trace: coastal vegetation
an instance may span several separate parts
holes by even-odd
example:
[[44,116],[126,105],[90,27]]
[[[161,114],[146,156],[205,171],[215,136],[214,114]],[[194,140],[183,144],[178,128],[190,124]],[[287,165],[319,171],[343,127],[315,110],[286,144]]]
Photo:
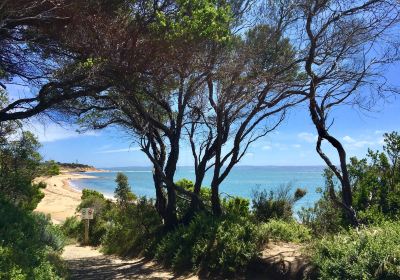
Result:
[[[94,208],[96,214],[91,222],[89,244],[101,247],[105,253],[127,256],[147,256],[177,271],[195,271],[207,277],[216,276],[231,277],[244,274],[247,268],[257,261],[268,243],[281,241],[301,244],[311,266],[304,277],[322,279],[400,279],[400,221],[400,136],[397,132],[385,133],[383,151],[369,151],[366,159],[348,158],[344,145],[332,131],[334,109],[348,105],[361,110],[370,110],[376,102],[400,91],[384,77],[385,69],[399,61],[398,36],[400,5],[397,0],[333,1],[311,0],[298,1],[196,0],[159,1],[135,0],[93,0],[17,1],[2,1],[0,10],[0,279],[56,279],[65,277],[65,270],[59,258],[66,236],[82,241],[84,225],[77,217],[68,218],[61,227],[53,225],[49,218],[33,211],[43,198],[44,183],[36,183],[35,177],[59,175],[61,168],[88,169],[87,165],[44,162],[38,151],[40,144],[32,133],[25,129],[26,122],[33,117],[78,125],[80,131],[104,129],[111,126],[127,133],[152,163],[155,198],[138,197],[131,188],[125,175],[119,173],[116,179],[115,201],[94,190],[83,189],[78,211],[88,207]],[[294,111],[302,105],[306,106],[317,135],[315,142],[316,152],[326,164],[324,188],[320,189],[321,199],[312,207],[293,214],[293,205],[305,195],[305,190],[284,187],[274,192],[255,190],[252,200],[221,195],[220,186],[257,140],[278,129],[290,111]],[[194,181],[176,179],[176,171],[183,145],[188,145],[193,157]],[[8,84],[17,84],[31,88],[29,96],[20,97],[9,91]],[[338,165],[325,150],[331,147],[338,159]],[[206,172],[212,175],[210,186],[203,186]]]
[[43,183],[35,183],[34,178],[49,173],[43,166],[42,159],[38,151],[40,145],[35,137],[30,132],[23,132],[18,138],[11,140],[1,135],[0,156],[0,262],[0,279],[63,279],[66,275],[66,270],[59,255],[64,245],[65,239],[64,235],[59,227],[52,224],[50,218],[40,213],[32,212],[43,197],[41,190],[46,187]]
[[[326,185],[320,199],[313,208],[300,210],[297,221],[293,215],[293,204],[305,194],[301,189],[294,191],[287,186],[283,186],[275,192],[255,191],[250,207],[250,200],[238,197],[221,198],[222,215],[218,217],[212,216],[211,199],[211,189],[203,187],[201,197],[206,202],[204,210],[198,212],[190,222],[181,224],[173,230],[166,231],[161,218],[157,212],[154,200],[142,196],[128,203],[122,203],[121,194],[121,181],[124,190],[131,193],[131,188],[126,188],[124,175],[118,174],[115,194],[116,202],[105,198],[102,194],[92,190],[83,190],[81,207],[95,207],[96,217],[91,224],[90,242],[94,245],[100,245],[105,253],[126,256],[143,256],[154,259],[178,272],[195,271],[205,277],[220,275],[227,277],[244,274],[249,266],[258,261],[261,253],[269,242],[289,242],[302,245],[304,250],[303,254],[308,256],[311,269],[303,276],[310,279],[397,279],[400,275],[399,267],[400,247],[398,208],[400,179],[399,174],[400,136],[395,131],[385,135],[383,152],[369,151],[367,158],[361,159],[352,158],[348,167],[354,184],[353,200],[363,202],[354,206],[363,225],[357,229],[352,228],[351,222],[343,211],[333,203],[328,194],[333,187],[339,196],[341,189],[339,183],[334,181],[332,172],[327,168],[325,172]],[[63,230],[69,237],[82,240],[83,232],[83,223],[71,217],[63,225]],[[190,208],[187,199],[179,196],[177,201],[179,217],[185,217]],[[194,183],[185,178],[175,183],[188,191],[194,188]],[[387,188],[391,188],[391,195],[382,197]],[[365,187],[371,188],[365,197]]]

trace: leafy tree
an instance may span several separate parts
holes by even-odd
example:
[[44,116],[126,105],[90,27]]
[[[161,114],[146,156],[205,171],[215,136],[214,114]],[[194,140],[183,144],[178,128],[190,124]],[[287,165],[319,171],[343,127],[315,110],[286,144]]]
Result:
[[123,206],[126,206],[128,202],[130,202],[136,199],[136,196],[132,192],[128,182],[128,178],[125,174],[118,172],[115,181],[117,184],[117,186],[114,192],[115,193],[115,197],[119,203]]
[[384,134],[384,143],[383,152],[369,150],[366,158],[359,160],[356,158],[351,158],[349,166],[349,170],[351,181],[353,185],[354,199],[354,206],[361,214],[366,220],[367,223],[369,218],[374,219],[374,216],[368,218],[368,213],[373,214],[379,217],[379,213],[384,216],[391,218],[399,217],[400,213],[400,184],[398,156],[400,151],[400,137],[398,133],[393,132]]
[[3,138],[0,148],[0,195],[22,208],[30,210],[35,209],[37,205],[44,196],[40,189],[45,187],[45,183],[34,183],[33,181],[36,177],[41,175],[40,172],[41,157],[38,151],[40,144],[31,132],[23,132],[16,141]]
[[[400,17],[400,6],[398,1],[392,0],[357,1],[337,0],[331,1],[307,0],[305,1],[271,1],[266,8],[267,12],[264,19],[267,22],[278,22],[282,34],[294,35],[288,37],[295,47],[296,63],[305,74],[304,79],[299,84],[299,94],[307,97],[310,116],[318,135],[316,145],[317,152],[338,179],[341,186],[340,197],[337,197],[335,191],[330,191],[332,201],[345,212],[352,225],[358,225],[358,220],[353,205],[352,189],[347,164],[346,152],[340,140],[329,131],[333,122],[331,115],[335,107],[348,104],[363,109],[370,109],[376,99],[375,94],[379,95],[379,99],[397,91],[396,87],[389,85],[383,74],[386,66],[399,60],[397,48],[393,46],[398,44],[398,37],[390,35],[398,30]],[[323,140],[334,149],[339,159],[339,166],[335,165],[322,148]],[[374,93],[368,96],[366,92]]]
[[[117,69],[114,76],[116,84],[115,89],[102,99],[92,99],[90,103],[86,102],[77,106],[77,112],[83,125],[91,128],[100,129],[110,125],[118,125],[134,133],[143,150],[154,166],[154,183],[156,191],[156,206],[167,227],[173,228],[178,222],[176,210],[177,192],[188,197],[199,196],[182,188],[173,183],[179,156],[183,129],[190,107],[190,101],[198,92],[203,90],[208,73],[212,67],[207,50],[227,43],[226,36],[230,35],[230,10],[228,4],[217,1],[174,1],[166,2],[162,10],[157,6],[144,5],[142,10],[136,10],[136,6],[129,7],[131,14],[138,14],[139,20],[142,13],[153,15],[147,22],[141,23],[140,28],[136,27],[137,22],[130,17],[128,27],[121,30],[122,36],[121,41],[132,47],[127,53],[134,56],[137,50],[137,43],[130,43],[132,36],[125,31],[138,28],[137,41],[145,43],[145,57],[142,52],[137,54],[138,59],[148,58],[138,68],[135,63],[124,69]],[[109,61],[112,67],[120,67],[120,62]],[[150,28],[142,28],[147,23]],[[129,62],[133,58],[128,56]]]
[[[347,167],[352,188],[353,207],[359,214],[359,221],[365,224],[379,224],[385,220],[391,219],[396,220],[400,217],[400,178],[394,174],[399,171],[397,160],[390,160],[390,155],[394,155],[398,153],[398,146],[392,143],[398,143],[400,136],[395,132],[384,134],[384,140],[385,144],[382,152],[369,150],[366,158],[360,159],[353,157]],[[333,195],[341,195],[340,183],[330,169],[326,169],[324,173],[325,181],[325,189],[322,193],[322,198],[317,202],[313,208],[303,209],[300,211],[299,215],[303,223],[311,227],[317,233],[336,232],[349,225],[349,221],[344,213],[339,211],[338,207],[331,199],[333,191],[337,192]]]
[[[3,104],[0,108],[0,122],[24,119],[42,114],[51,115],[52,118],[60,118],[59,114],[51,114],[57,108],[59,112],[72,105],[67,101],[96,96],[101,92],[109,88],[109,81],[96,63],[100,60],[92,59],[99,56],[100,48],[95,48],[100,45],[94,41],[92,35],[102,33],[98,38],[109,38],[110,29],[121,24],[117,12],[131,1],[110,1],[104,0],[86,1],[66,0],[44,1],[19,1],[2,1],[0,8],[0,89],[6,91],[8,85],[16,83],[32,88],[31,94]],[[83,50],[80,46],[86,44],[87,40],[91,40],[90,49]],[[102,23],[109,28],[103,28]],[[97,52],[98,56],[93,55]]]

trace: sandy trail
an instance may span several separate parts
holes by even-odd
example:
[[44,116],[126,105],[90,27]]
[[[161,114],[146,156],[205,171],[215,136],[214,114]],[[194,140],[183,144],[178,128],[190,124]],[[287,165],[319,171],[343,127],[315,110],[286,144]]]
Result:
[[94,177],[85,174],[71,173],[60,173],[62,174],[50,177],[40,177],[35,179],[35,182],[42,182],[46,183],[47,187],[43,191],[45,195],[44,197],[38,205],[35,211],[40,212],[47,214],[50,214],[52,220],[55,224],[59,224],[63,222],[68,217],[75,215],[76,208],[80,202],[81,192],[72,188],[68,181],[72,179],[77,179],[92,178]]
[[142,259],[122,259],[114,256],[104,255],[95,248],[87,246],[87,247],[76,245],[69,245],[64,248],[62,256],[69,268],[71,279],[85,279],[89,280],[108,279],[154,279],[158,280],[165,279],[178,279],[197,280],[197,276],[175,276],[170,272],[153,262]]

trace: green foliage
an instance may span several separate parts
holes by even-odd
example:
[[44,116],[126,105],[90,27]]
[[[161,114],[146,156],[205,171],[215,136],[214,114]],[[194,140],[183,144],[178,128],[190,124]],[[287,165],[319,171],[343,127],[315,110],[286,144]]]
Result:
[[371,209],[376,212],[380,212],[384,215],[390,218],[397,218],[400,214],[400,154],[400,136],[395,132],[388,134],[384,134],[384,152],[374,152],[369,150],[366,158],[359,160],[356,158],[352,158],[349,167],[349,171],[353,187],[354,199],[354,208],[361,212],[371,212]]
[[[177,200],[177,213],[179,217],[184,217],[187,212],[188,211],[190,206],[190,202],[189,200],[178,197]],[[193,192],[194,190],[194,183],[190,180],[184,178],[174,183],[178,186],[183,188],[188,191]],[[205,204],[209,203],[211,198],[211,189],[208,187],[201,187],[200,192],[200,197]]]
[[33,213],[24,209],[20,209],[13,204],[1,198],[0,201],[0,279],[62,279],[65,274],[65,269],[59,259],[58,254],[62,249],[64,244],[65,238],[59,227],[52,225],[49,219],[42,214]]
[[40,144],[31,132],[23,132],[17,140],[10,141],[2,137],[0,145],[0,195],[22,208],[29,210],[33,210],[44,196],[40,189],[44,188],[45,184],[41,183],[37,184],[33,183],[33,179],[40,175],[40,165],[41,157],[38,151]]
[[374,226],[365,228],[358,230],[349,230],[333,236],[328,236],[316,241],[310,249],[311,261],[316,266],[318,273],[318,279],[358,279],[362,280],[373,279],[383,279],[387,280],[400,278],[400,222],[386,222],[378,226]]
[[[366,158],[360,160],[356,158],[351,158],[348,168],[351,183],[353,190],[353,207],[357,212],[359,220],[364,224],[378,224],[385,220],[390,219],[395,220],[400,217],[400,170],[399,166],[400,144],[400,136],[395,132],[388,134],[384,134],[384,140],[385,144],[383,148],[384,152],[374,152],[369,150]],[[332,171],[327,169],[324,173],[326,187],[322,197],[313,208],[303,209],[300,211],[299,216],[303,223],[311,227],[315,233],[321,234],[326,233],[335,233],[348,226],[348,222],[342,211],[335,205],[330,198],[330,190],[335,190],[339,189],[338,183]],[[340,191],[336,191],[336,196],[340,198]]]
[[[252,58],[250,65],[251,69],[250,75],[255,77],[260,76],[266,73],[269,75],[280,71],[281,69],[295,60],[295,52],[289,40],[277,34],[274,29],[267,25],[261,24],[249,29],[246,35],[242,51],[248,56]],[[279,78],[288,82],[292,81],[295,79],[299,79],[298,74],[298,67],[289,67],[283,76]]]
[[87,189],[83,189],[82,191],[81,200],[85,200],[90,198],[94,198],[105,199],[104,195],[101,193],[95,190]]
[[277,241],[292,242],[298,243],[303,242],[307,242],[311,240],[311,230],[307,227],[293,220],[289,221],[275,220],[270,220],[269,222],[261,224],[258,228],[258,232],[261,243],[266,243],[271,240]]
[[[101,243],[101,239],[107,231],[108,218],[108,214],[110,213],[114,206],[111,200],[106,199],[103,194],[94,190],[83,189],[81,198],[82,200],[77,209],[79,211],[83,208],[94,208],[94,218],[90,220],[89,235],[89,243],[96,246]],[[83,225],[80,225],[81,233],[77,240],[82,241],[83,237]]]
[[137,197],[133,194],[129,185],[127,176],[122,173],[118,172],[117,175],[115,182],[117,183],[117,186],[114,193],[115,193],[115,197],[120,204],[124,206],[129,202],[133,202],[136,198]]
[[221,204],[222,208],[223,208],[226,215],[231,215],[236,216],[236,215],[244,217],[249,217],[251,214],[249,207],[250,203],[248,199],[243,198],[239,197],[228,197],[230,198],[226,198],[222,199]]
[[40,165],[40,174],[43,175],[54,176],[59,174],[60,172],[60,168],[58,164],[53,160],[49,161],[47,161]]
[[129,204],[125,207],[116,208],[109,214],[108,218],[110,222],[107,228],[107,232],[102,239],[102,244],[104,252],[122,255],[150,255],[154,254],[154,249],[155,243],[158,238],[160,230],[162,226],[162,222],[154,206],[154,201],[141,196],[134,204]]
[[253,212],[255,217],[258,221],[265,222],[271,219],[276,219],[291,220],[293,215],[293,207],[294,203],[303,197],[306,193],[306,191],[298,188],[292,196],[291,192],[291,188],[290,184],[285,186],[281,186],[277,191],[271,191],[269,192],[265,190],[259,191],[253,191],[252,198],[252,206]]
[[61,229],[65,235],[67,237],[76,239],[80,238],[81,234],[83,231],[83,224],[74,216],[72,217],[68,217],[64,222],[61,227]]
[[176,270],[191,269],[198,269],[210,273],[220,273],[224,275],[231,276],[244,270],[250,261],[258,255],[258,245],[255,226],[249,219],[238,216],[216,218],[204,213],[199,213],[191,222],[188,226],[180,226],[175,230],[167,234],[161,241],[157,247],[155,257],[166,265],[170,266]]
[[334,233],[338,232],[349,225],[348,224],[342,211],[336,207],[330,198],[328,192],[328,190],[322,191],[322,189],[318,189],[317,192],[322,193],[322,197],[317,201],[313,207],[307,208],[302,207],[298,214],[301,223],[312,229],[314,235],[322,235],[326,233]]
[[192,41],[198,39],[208,39],[221,42],[229,40],[230,34],[229,27],[232,17],[230,8],[227,4],[223,4],[219,1],[211,0],[176,0],[177,9],[175,14],[168,12],[157,12],[156,16],[157,20],[153,27],[158,33],[170,40],[174,40],[179,39],[187,41]]

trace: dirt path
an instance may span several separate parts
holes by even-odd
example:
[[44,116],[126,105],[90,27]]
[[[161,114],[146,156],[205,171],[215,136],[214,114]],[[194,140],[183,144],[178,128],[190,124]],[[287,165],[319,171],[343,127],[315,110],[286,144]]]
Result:
[[69,245],[64,248],[62,256],[65,261],[66,261],[71,273],[71,279],[82,279],[89,280],[94,279],[98,280],[103,279],[153,279],[157,280],[166,279],[178,279],[197,280],[197,276],[175,276],[171,273],[153,262],[142,259],[129,259],[125,260],[112,256],[106,256],[93,247],[74,245]]

